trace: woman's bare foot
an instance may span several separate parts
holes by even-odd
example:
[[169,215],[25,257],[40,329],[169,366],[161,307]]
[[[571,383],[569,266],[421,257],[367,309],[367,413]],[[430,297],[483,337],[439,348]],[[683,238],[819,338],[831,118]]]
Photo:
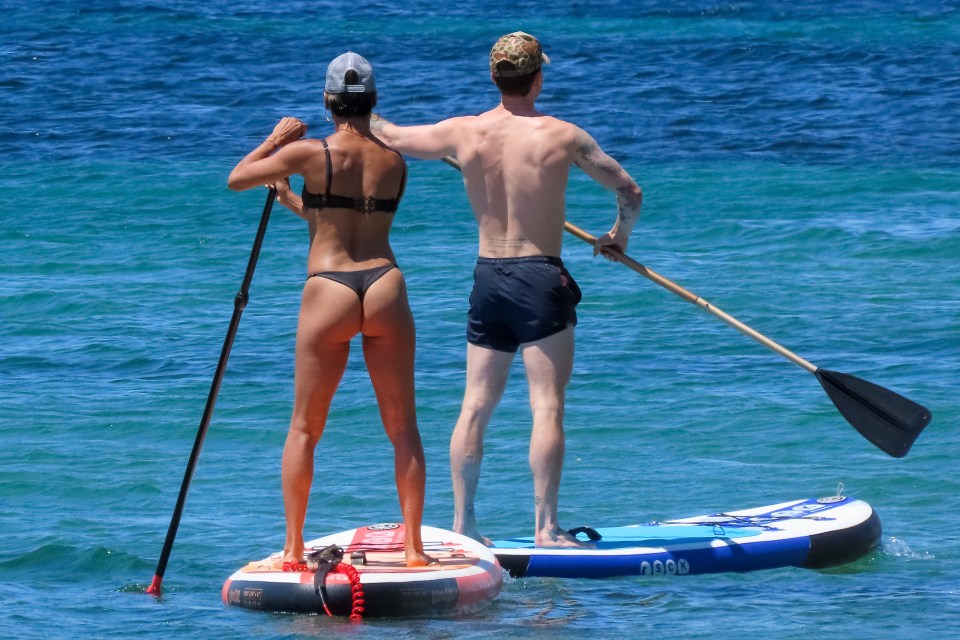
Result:
[[304,550],[301,543],[299,550],[289,547],[285,547],[282,553],[281,560],[285,563],[304,563]]
[[434,564],[440,564],[437,560],[421,552],[413,551],[406,551],[406,567],[419,567],[428,566]]
[[285,552],[277,552],[258,564],[264,569],[275,571],[301,571],[306,569],[307,564],[301,555],[299,559],[295,556],[286,554]]

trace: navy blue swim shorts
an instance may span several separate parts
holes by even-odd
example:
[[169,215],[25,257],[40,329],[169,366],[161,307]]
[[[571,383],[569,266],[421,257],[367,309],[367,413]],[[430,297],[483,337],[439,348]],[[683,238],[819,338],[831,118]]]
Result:
[[575,308],[582,298],[581,291],[559,257],[547,256],[530,256],[514,258],[478,258],[474,274],[475,283],[470,298],[470,308],[468,314],[467,339],[469,343],[501,351],[515,352],[521,344],[543,339],[577,323]]

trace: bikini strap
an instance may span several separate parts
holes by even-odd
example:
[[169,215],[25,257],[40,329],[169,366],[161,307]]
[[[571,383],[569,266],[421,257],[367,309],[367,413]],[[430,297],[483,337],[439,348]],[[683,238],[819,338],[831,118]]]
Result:
[[407,176],[407,166],[401,155],[402,167],[403,165],[403,172],[400,186],[395,201],[398,208],[401,199],[404,192]]
[[324,149],[326,162],[326,182],[325,197],[329,200],[331,190],[332,176],[332,166],[331,155],[328,144],[325,138],[321,140]]

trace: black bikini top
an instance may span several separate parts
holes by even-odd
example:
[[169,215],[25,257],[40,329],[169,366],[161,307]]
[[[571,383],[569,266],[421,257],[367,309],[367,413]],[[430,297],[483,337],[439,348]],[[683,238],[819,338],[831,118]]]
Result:
[[352,209],[367,214],[375,212],[396,213],[405,188],[406,172],[406,165],[404,164],[400,188],[396,198],[390,199],[366,196],[356,197],[349,197],[330,194],[332,175],[331,156],[327,141],[323,138],[321,141],[323,145],[326,157],[326,191],[323,195],[308,192],[305,184],[302,193],[303,208],[323,209],[328,208],[339,208]]

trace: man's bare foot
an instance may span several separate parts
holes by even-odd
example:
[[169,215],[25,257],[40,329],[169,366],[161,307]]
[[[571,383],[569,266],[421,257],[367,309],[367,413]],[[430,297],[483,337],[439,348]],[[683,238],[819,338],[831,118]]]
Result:
[[485,546],[490,547],[494,547],[493,541],[486,537],[480,534],[478,530],[474,528],[471,532],[462,531],[458,531],[454,528],[454,532],[468,537],[479,542]]
[[582,542],[567,532],[557,528],[552,530],[546,530],[539,532],[535,535],[535,546],[539,548],[578,548],[591,549],[596,548],[596,544],[589,542]]

